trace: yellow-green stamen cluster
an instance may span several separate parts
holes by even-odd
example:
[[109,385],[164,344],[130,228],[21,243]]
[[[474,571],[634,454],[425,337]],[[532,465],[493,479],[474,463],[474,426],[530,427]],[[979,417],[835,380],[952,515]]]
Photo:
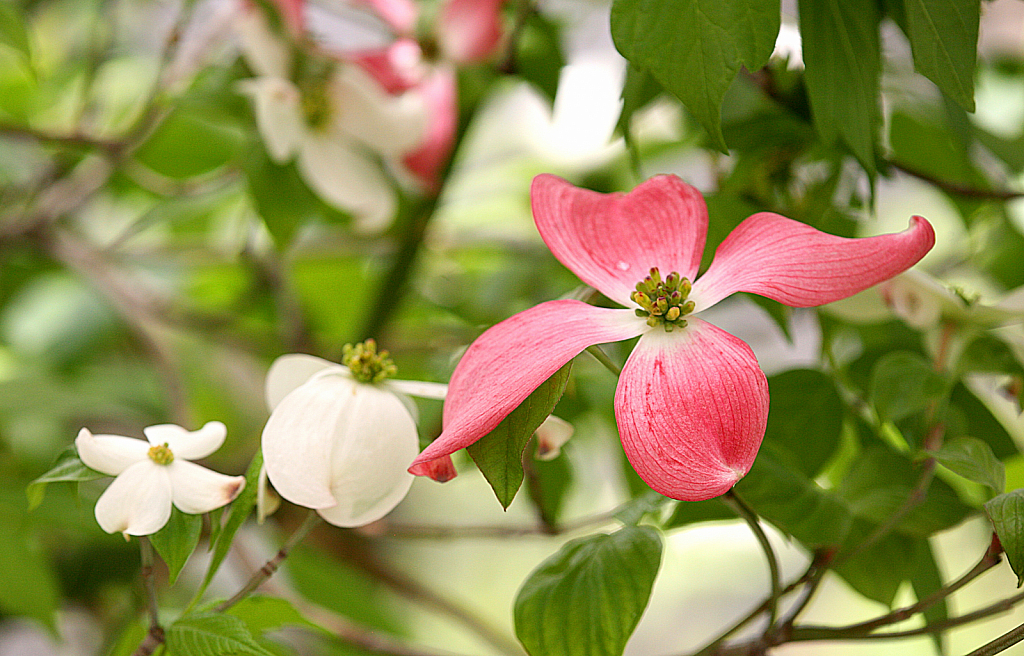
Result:
[[637,316],[647,318],[647,324],[653,327],[663,326],[667,333],[675,329],[685,327],[688,323],[683,317],[693,312],[695,305],[693,301],[687,299],[692,287],[688,279],[673,271],[663,279],[657,267],[650,269],[650,275],[636,285],[636,291],[632,292],[631,299],[641,307],[635,311]]
[[347,344],[343,347],[343,364],[348,366],[356,380],[365,383],[378,383],[397,374],[397,368],[391,359],[387,350],[381,350],[378,354],[375,340],[367,339],[366,341],[355,345]]
[[148,452],[148,456],[151,460],[160,465],[168,465],[172,463],[174,459],[174,456],[167,442],[161,445],[152,446]]
[[329,124],[333,109],[329,95],[329,86],[334,73],[334,63],[309,54],[296,57],[294,78],[301,95],[301,107],[307,126],[314,130],[325,129]]

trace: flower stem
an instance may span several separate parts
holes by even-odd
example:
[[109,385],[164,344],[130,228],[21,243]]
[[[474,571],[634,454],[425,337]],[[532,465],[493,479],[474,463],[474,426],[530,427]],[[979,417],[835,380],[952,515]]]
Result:
[[778,601],[783,593],[780,581],[780,572],[777,557],[766,534],[760,524],[759,519],[755,511],[738,496],[731,488],[722,498],[748,523],[765,554],[770,573],[771,594],[768,599],[769,629],[776,623]]
[[149,628],[146,636],[133,653],[133,656],[150,656],[164,641],[164,630],[160,624],[154,575],[154,553],[152,545],[146,536],[139,536],[141,559],[141,575],[147,599],[147,612],[149,620]]
[[306,537],[309,533],[321,520],[318,514],[313,510],[309,510],[305,520],[285,542],[275,556],[266,562],[235,595],[216,606],[214,610],[218,612],[222,612],[230,608],[253,593],[260,585],[275,573],[294,547]]
[[610,359],[608,355],[597,345],[593,345],[586,348],[587,352],[589,353],[616,376],[620,376],[622,371],[621,367],[620,367]]

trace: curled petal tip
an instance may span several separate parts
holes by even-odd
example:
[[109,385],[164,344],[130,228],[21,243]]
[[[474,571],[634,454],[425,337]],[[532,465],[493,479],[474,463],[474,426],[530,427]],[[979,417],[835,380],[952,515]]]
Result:
[[442,483],[448,482],[456,477],[457,473],[450,455],[440,457],[429,460],[422,460],[419,458],[409,467],[408,471],[415,475],[428,477],[437,482]]

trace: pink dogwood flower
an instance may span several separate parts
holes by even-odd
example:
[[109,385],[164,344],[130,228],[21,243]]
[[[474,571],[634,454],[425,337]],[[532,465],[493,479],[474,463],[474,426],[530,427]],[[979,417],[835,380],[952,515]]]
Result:
[[860,239],[839,238],[773,213],[761,212],[746,219],[721,243],[708,270],[696,279],[706,239],[708,216],[702,194],[673,175],[657,176],[627,194],[604,194],[582,189],[549,174],[534,179],[531,192],[533,216],[541,236],[556,258],[584,282],[628,309],[599,308],[574,300],[551,300],[519,313],[487,330],[470,346],[453,373],[444,412],[444,432],[411,463],[410,472],[425,475],[432,461],[472,444],[492,430],[538,386],[588,346],[640,337],[622,370],[615,395],[615,413],[623,448],[634,469],[655,491],[679,500],[703,500],[723,494],[750,470],[764,435],[769,403],[767,380],[748,344],[697,316],[734,292],[753,292],[794,307],[816,306],[844,298],[898,274],[917,262],[934,245],[935,233],[926,219],[915,216],[905,232]]

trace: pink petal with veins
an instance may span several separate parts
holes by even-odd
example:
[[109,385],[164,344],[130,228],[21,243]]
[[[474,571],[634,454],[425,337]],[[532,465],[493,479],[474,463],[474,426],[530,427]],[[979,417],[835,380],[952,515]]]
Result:
[[671,498],[691,501],[709,499],[727,492],[751,467],[765,432],[769,403],[767,381],[747,343],[700,319],[692,318],[686,328],[669,333],[657,329],[642,336],[623,369],[615,396],[615,412],[623,447],[633,468],[654,490]]
[[706,205],[699,191],[674,176],[662,175],[646,181],[627,194],[605,194],[578,188],[558,177],[543,173],[534,179],[531,189],[532,208],[538,230],[555,257],[582,280],[622,305],[634,306],[629,295],[653,267],[658,267],[663,276],[674,270],[692,281],[697,273],[705,243],[708,219]]
[[404,165],[430,189],[436,191],[439,181],[439,174],[447,162],[454,143],[458,117],[456,78],[454,70],[446,67],[439,67],[417,87],[427,107],[427,123],[426,132],[419,146],[403,158]]
[[503,34],[501,19],[501,6],[504,0],[448,0],[441,9],[438,30],[438,37],[442,51],[449,60],[460,64],[480,62],[490,58],[498,48]]
[[741,223],[719,246],[709,270],[693,285],[692,297],[699,311],[711,306],[732,293],[749,291],[795,307],[817,306],[846,298],[906,270],[922,258],[934,244],[935,234],[930,224],[920,216],[912,217],[910,227],[903,232],[860,239],[844,238],[821,232],[805,224],[768,212],[753,215]]
[[557,300],[543,303],[513,316],[489,329],[471,344],[452,375],[444,411],[444,429],[441,435],[414,460],[409,471],[417,475],[428,475],[433,471],[430,461],[444,457],[475,442],[492,430],[539,386],[565,364],[590,345],[618,341],[637,336],[649,329],[644,320],[637,318],[632,311],[599,308],[574,300]]

